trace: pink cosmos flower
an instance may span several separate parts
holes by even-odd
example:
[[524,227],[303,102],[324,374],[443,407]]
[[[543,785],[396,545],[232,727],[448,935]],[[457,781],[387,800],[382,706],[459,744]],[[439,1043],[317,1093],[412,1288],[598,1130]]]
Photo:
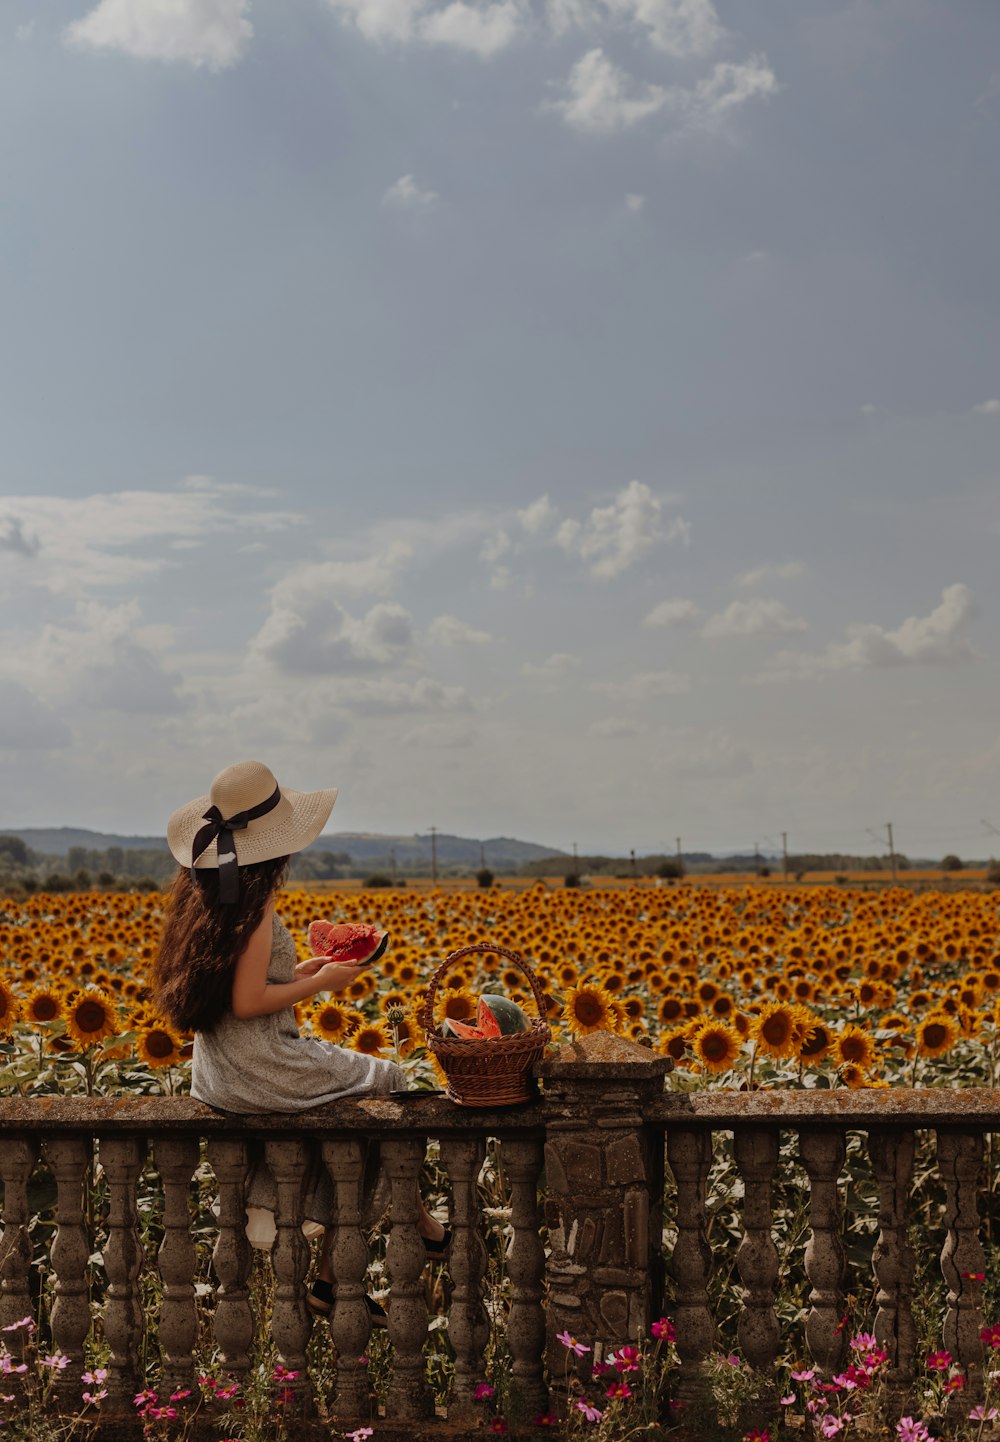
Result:
[[609,1386],[606,1391],[606,1397],[610,1399],[625,1399],[632,1396],[632,1391],[628,1383],[624,1381],[616,1381]]
[[539,1414],[532,1419],[532,1425],[540,1427],[546,1427],[557,1426],[559,1421],[557,1414],[549,1412]]
[[979,1335],[981,1340],[993,1348],[1000,1347],[1000,1323],[987,1326],[982,1328]]
[[650,1329],[652,1336],[669,1341],[675,1341],[675,1330],[671,1320],[664,1317],[653,1323]]
[[866,1352],[878,1346],[877,1338],[873,1334],[860,1332],[854,1338],[850,1339],[849,1345],[853,1350]]
[[612,1373],[615,1369],[606,1362],[595,1362],[592,1367],[592,1375],[593,1379],[598,1380]]
[[968,1414],[969,1419],[977,1421],[996,1420],[1000,1415],[997,1408],[993,1407],[987,1409],[982,1403],[971,1410]]
[[298,1378],[299,1374],[298,1370],[288,1370],[280,1365],[275,1365],[272,1375],[272,1379],[277,1381],[282,1380],[292,1380]]
[[783,1396],[779,1399],[782,1406],[788,1406],[793,1404],[796,1400],[796,1393],[790,1393],[789,1395]]
[[816,1375],[815,1370],[810,1368],[791,1372],[791,1377],[797,1381],[808,1381],[813,1379]]
[[25,1317],[3,1327],[0,1331],[9,1332],[16,1330],[20,1328],[24,1328],[30,1333],[35,1331],[36,1325],[32,1316],[28,1313]]
[[599,1422],[603,1415],[601,1411],[593,1406],[584,1399],[577,1399],[576,1408],[583,1413],[587,1421],[594,1422]]
[[572,1351],[576,1356],[581,1356],[591,1351],[590,1347],[579,1342],[569,1334],[568,1330],[561,1333],[557,1334],[557,1339],[567,1350]]
[[760,1429],[754,1428],[744,1434],[743,1442],[770,1442],[770,1433],[768,1429]]
[[949,1378],[945,1385],[945,1391],[951,1392],[955,1392],[963,1389],[965,1385],[965,1379],[964,1375],[960,1373],[956,1373]]
[[170,1402],[181,1400],[191,1395],[191,1389],[185,1389],[174,1392],[170,1397]]
[[508,1427],[506,1420],[501,1417],[494,1417],[489,1424],[491,1432],[502,1435],[507,1433]]
[[346,1434],[345,1435],[349,1442],[364,1442],[373,1435],[373,1428],[361,1427],[354,1431]]
[[924,1423],[920,1420],[907,1416],[901,1418],[896,1425],[896,1431],[899,1442],[929,1442],[930,1435]]
[[82,1393],[82,1400],[88,1404],[96,1404],[108,1395],[107,1389],[102,1389],[94,1393],[87,1391]]
[[951,1353],[945,1350],[935,1352],[931,1352],[926,1359],[926,1365],[928,1369],[946,1371],[953,1361]]
[[608,1360],[620,1372],[639,1370],[639,1353],[637,1348],[625,1345],[621,1347],[617,1353],[610,1356]]
[[483,1400],[495,1396],[495,1389],[487,1383],[483,1382],[475,1387],[474,1396],[475,1400]]
[[820,1430],[823,1436],[827,1438],[833,1437],[843,1430],[846,1424],[844,1417],[839,1417],[828,1415],[820,1421]]
[[47,1368],[62,1370],[69,1365],[70,1360],[69,1356],[56,1351],[55,1353],[46,1355],[40,1359],[40,1365]]
[[104,1368],[97,1368],[93,1372],[87,1371],[82,1374],[81,1379],[84,1383],[90,1384],[103,1382],[108,1377],[108,1369]]

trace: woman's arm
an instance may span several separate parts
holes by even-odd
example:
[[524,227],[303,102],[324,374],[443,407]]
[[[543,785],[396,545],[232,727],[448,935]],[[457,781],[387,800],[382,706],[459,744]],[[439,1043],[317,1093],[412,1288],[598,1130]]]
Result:
[[320,991],[341,991],[364,969],[364,965],[323,964],[311,975],[305,975],[286,983],[271,983],[266,978],[271,955],[273,902],[271,903],[237,961],[233,981],[231,1002],[233,1013],[241,1018],[272,1014]]

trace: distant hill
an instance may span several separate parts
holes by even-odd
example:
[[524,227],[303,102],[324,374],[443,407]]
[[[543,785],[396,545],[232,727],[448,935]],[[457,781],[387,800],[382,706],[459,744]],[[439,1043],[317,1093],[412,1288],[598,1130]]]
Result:
[[[371,833],[338,832],[323,835],[306,850],[348,853],[357,864],[390,863],[393,851],[399,868],[432,863],[432,841],[430,835],[390,835]],[[116,846],[124,850],[167,850],[164,837],[124,836],[71,827],[49,828],[21,828],[0,825],[0,834],[18,836],[32,851],[49,856],[66,856],[73,847],[102,851]],[[517,866],[530,861],[566,855],[556,849],[507,837],[490,838],[483,841],[438,832],[437,839],[438,864],[478,867],[482,853],[490,867]]]

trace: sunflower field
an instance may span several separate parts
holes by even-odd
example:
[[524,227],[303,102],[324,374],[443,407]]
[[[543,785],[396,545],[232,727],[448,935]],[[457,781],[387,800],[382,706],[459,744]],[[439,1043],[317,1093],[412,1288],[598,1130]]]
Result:
[[[1000,920],[995,897],[976,893],[853,893],[840,888],[712,890],[637,886],[613,891],[554,890],[540,882],[526,891],[314,894],[302,889],[282,892],[277,908],[304,959],[308,922],[323,913],[338,921],[377,921],[391,932],[391,950],[344,993],[318,996],[295,1007],[299,1029],[361,1051],[401,1057],[411,1073],[411,1085],[435,1085],[434,1064],[423,1047],[420,1014],[435,966],[454,949],[491,939],[523,956],[541,984],[555,1045],[585,1032],[607,1029],[673,1057],[672,1086],[849,1086],[993,1084],[1000,1022]],[[82,893],[0,901],[0,1085],[5,1093],[185,1091],[193,1037],[177,1033],[156,1010],[149,982],[163,903],[162,895]],[[438,994],[437,1019],[472,1020],[480,991],[503,992],[531,1013],[535,1003],[518,968],[476,955],[448,970]]]
[[[668,1089],[992,1085],[996,1082],[1000,1008],[1000,917],[996,896],[970,892],[853,891],[842,887],[714,889],[640,884],[616,890],[554,889],[541,882],[526,890],[330,892],[286,888],[276,905],[305,959],[309,921],[376,922],[391,932],[390,950],[342,994],[322,994],[295,1007],[299,1029],[344,1046],[401,1060],[413,1088],[440,1086],[435,1061],[424,1045],[422,1014],[429,981],[445,956],[472,943],[494,942],[522,956],[539,982],[555,1048],[587,1032],[607,1030],[672,1057]],[[6,1096],[184,1094],[189,1088],[193,1035],[178,1033],[156,1009],[150,982],[164,900],[160,893],[91,893],[0,900],[0,1088]],[[793,1133],[785,1132],[773,1192],[773,1237],[781,1258],[777,1309],[789,1369],[803,1366],[809,1287],[802,1261],[809,1230],[808,1187]],[[742,1185],[730,1133],[715,1133],[704,1226],[713,1261],[709,1290],[723,1359],[736,1346],[743,1296],[735,1258],[743,1232]],[[944,1193],[930,1133],[917,1133],[909,1238],[915,1254],[914,1305],[922,1347],[937,1357],[947,1297],[938,1262],[945,1242]],[[876,1304],[871,1258],[878,1234],[878,1190],[863,1135],[849,1132],[842,1188],[845,1208],[846,1308],[852,1328],[870,1331]],[[519,969],[501,957],[477,953],[449,967],[438,986],[436,1018],[475,1022],[479,995],[502,993],[532,1014],[536,1003]],[[992,1135],[987,1139],[982,1297],[987,1318],[1000,1316],[1000,1212]],[[480,1189],[490,1265],[487,1285],[502,1296],[508,1215],[498,1162]],[[212,1178],[199,1169],[198,1304],[211,1311]],[[436,1330],[427,1354],[432,1384],[445,1396],[450,1363],[445,1330]],[[676,1233],[673,1181],[667,1168],[664,1195],[665,1308],[671,1297],[669,1259]],[[447,1183],[431,1151],[423,1185],[427,1203],[446,1216]],[[490,1379],[504,1396],[505,1352],[500,1336],[491,1340]],[[155,1188],[142,1221],[152,1258],[160,1236]],[[254,1304],[266,1310],[270,1280],[259,1256],[254,1255]],[[43,1267],[52,1197],[40,1198],[36,1245]],[[388,1366],[382,1341],[372,1334],[372,1381],[383,1386]],[[104,1284],[96,1262],[90,1280],[98,1297]],[[204,1366],[212,1367],[208,1330],[204,1331]],[[727,1364],[720,1373],[727,1387],[736,1375]],[[318,1377],[330,1366],[315,1352]]]

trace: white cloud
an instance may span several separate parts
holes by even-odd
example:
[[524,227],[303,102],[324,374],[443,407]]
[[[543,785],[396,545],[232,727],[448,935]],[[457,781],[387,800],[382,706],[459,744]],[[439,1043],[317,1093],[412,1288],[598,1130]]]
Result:
[[645,206],[647,198],[644,194],[636,193],[627,193],[625,197],[626,208],[632,213],[640,213]]
[[496,590],[502,590],[507,588],[510,584],[512,580],[512,572],[507,566],[498,566],[493,571],[490,578],[490,588]]
[[31,39],[35,29],[35,23],[33,20],[19,24],[15,28],[15,38],[19,41],[27,41]]
[[736,780],[749,775],[755,768],[753,758],[747,750],[736,742],[728,732],[720,728],[715,728],[696,739],[690,749],[676,751],[668,760],[669,768],[678,779],[699,781],[712,780]]
[[973,406],[974,413],[981,415],[1000,415],[1000,399],[990,399]]
[[249,647],[252,655],[269,661],[282,671],[297,675],[352,674],[403,663],[411,657],[414,644],[412,617],[403,606],[390,602],[378,602],[361,617],[349,613],[322,587],[307,594],[293,579],[277,586],[272,594],[272,611]]
[[766,98],[774,94],[779,88],[774,72],[763,54],[755,54],[746,63],[719,62],[714,65],[710,74],[699,80],[692,89],[676,89],[671,92],[671,101],[681,115],[685,128],[710,128],[717,125],[731,112],[753,99]]
[[469,722],[429,722],[409,730],[402,735],[401,742],[404,746],[422,749],[449,749],[466,748],[472,745],[476,736],[475,729]]
[[543,102],[542,109],[556,111],[569,127],[585,133],[610,134],[630,128],[662,109],[669,96],[664,86],[636,81],[610,59],[599,46],[582,56],[573,66],[565,83],[566,98]]
[[450,4],[426,14],[419,23],[419,35],[425,42],[449,45],[458,50],[470,52],[484,59],[492,56],[507,48],[521,28],[523,16],[521,5],[511,0],[505,0],[484,6],[472,5],[460,0],[453,0]]
[[184,62],[218,71],[233,65],[242,57],[254,31],[247,16],[248,0],[100,0],[93,10],[67,28],[66,37],[73,44],[99,50],[118,50],[137,58]]
[[216,487],[162,491],[122,491],[79,497],[53,496],[11,496],[0,499],[0,540],[0,554],[5,549],[32,556],[32,581],[54,593],[78,596],[84,590],[133,585],[145,577],[184,565],[182,559],[165,554],[176,540],[201,542],[248,532],[269,534],[300,524],[304,517],[293,512],[249,510],[244,503],[232,504]]
[[690,525],[678,516],[666,521],[663,514],[665,502],[641,482],[634,480],[621,490],[610,505],[593,509],[584,522],[569,518],[559,526],[555,540],[564,550],[590,564],[591,575],[600,579],[611,579],[628,569],[653,546],[678,539],[687,544],[690,537]]
[[547,0],[546,13],[550,28],[559,35],[574,27],[591,31],[606,21],[617,21],[628,27],[643,26],[653,47],[676,59],[690,59],[707,55],[726,34],[711,0]]
[[8,677],[2,681],[3,703],[0,707],[0,750],[50,750],[71,745],[72,736],[68,726],[55,712],[18,681]]
[[581,666],[581,658],[573,653],[557,652],[551,654],[540,663],[525,662],[520,669],[524,675],[545,680],[554,680],[569,675]]
[[807,629],[807,623],[802,619],[791,614],[782,601],[754,598],[747,601],[734,601],[724,611],[709,618],[702,629],[702,635],[710,639],[788,633]]
[[410,210],[426,210],[432,207],[440,197],[434,190],[421,188],[410,172],[397,179],[383,194],[382,205],[392,208]]
[[105,606],[93,601],[78,601],[73,617],[59,623],[49,622],[20,649],[9,649],[4,658],[4,670],[51,699],[92,709],[155,717],[179,714],[187,705],[178,690],[182,677],[164,666],[162,655],[171,638],[170,628],[144,625],[140,605],[133,600],[118,606]]
[[410,682],[389,677],[361,678],[346,685],[341,685],[329,693],[329,702],[349,711],[373,716],[414,712],[466,712],[474,709],[470,698],[464,687],[446,685],[433,678],[424,676]]
[[485,538],[483,542],[479,553],[480,559],[489,564],[495,563],[501,556],[509,552],[512,544],[508,533],[502,529]]
[[701,609],[693,600],[681,598],[662,601],[644,617],[642,624],[651,627],[667,627],[680,624],[690,624],[700,617]]
[[547,494],[544,494],[526,507],[517,511],[518,520],[529,535],[538,536],[554,525],[557,515],[557,508],[552,505]]
[[790,560],[785,562],[770,564],[764,564],[746,571],[736,577],[736,584],[742,587],[751,587],[761,583],[799,578],[807,573],[805,564],[798,560]]
[[608,681],[591,683],[591,690],[614,697],[622,701],[635,703],[666,696],[678,696],[690,692],[690,678],[687,674],[664,670],[660,671],[638,673],[623,681],[617,682]]
[[429,639],[436,644],[448,647],[484,644],[491,642],[493,638],[488,632],[475,629],[471,625],[452,615],[446,614],[434,618],[428,629]]
[[629,719],[617,717],[613,717],[591,723],[588,727],[588,734],[601,739],[614,739],[641,734],[646,728]]
[[966,622],[976,614],[977,608],[971,591],[965,584],[957,583],[943,589],[940,603],[928,616],[907,618],[894,631],[875,624],[861,624],[848,627],[846,641],[830,643],[821,654],[782,652],[775,656],[769,667],[754,679],[761,681],[781,680],[797,677],[814,677],[833,672],[916,665],[951,666],[975,659],[978,654],[964,633]]

